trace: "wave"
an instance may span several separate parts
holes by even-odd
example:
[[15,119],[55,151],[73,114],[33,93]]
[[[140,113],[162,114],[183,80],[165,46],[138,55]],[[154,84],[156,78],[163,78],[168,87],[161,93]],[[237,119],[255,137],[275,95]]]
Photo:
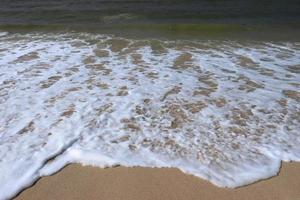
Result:
[[256,42],[200,40],[150,40],[128,39],[109,35],[74,33],[36,33],[0,33],[0,199],[10,198],[42,176],[50,175],[70,163],[78,163],[102,167],[109,167],[114,165],[156,167],[175,167],[185,172],[210,181],[218,186],[234,188],[276,175],[279,170],[281,161],[300,161],[300,95],[299,90],[300,70],[300,42]]
[[[222,24],[226,23],[235,24],[262,24],[265,26],[272,24],[279,24],[283,25],[290,24],[299,26],[300,17],[299,13],[300,7],[300,2],[296,0],[262,0],[257,2],[234,0],[216,0],[212,1],[204,0],[191,0],[187,1],[179,0],[129,0],[110,0],[89,0],[88,2],[84,0],[70,1],[72,0],[43,0],[28,0],[24,1],[16,0],[2,0],[0,4],[0,25],[10,24],[32,24],[37,25],[76,24],[98,26],[102,24],[135,23],[143,24],[151,22],[160,24],[161,23],[217,23]],[[120,15],[126,17],[117,17]]]

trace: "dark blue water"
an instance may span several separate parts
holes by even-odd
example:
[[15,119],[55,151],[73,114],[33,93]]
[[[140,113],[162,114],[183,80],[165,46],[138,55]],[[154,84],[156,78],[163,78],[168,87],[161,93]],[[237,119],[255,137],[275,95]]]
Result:
[[235,0],[144,0],[1,0],[0,5],[0,25],[7,24],[96,24],[143,23],[223,23],[246,24],[294,24],[300,22],[300,0],[251,0],[247,1]]

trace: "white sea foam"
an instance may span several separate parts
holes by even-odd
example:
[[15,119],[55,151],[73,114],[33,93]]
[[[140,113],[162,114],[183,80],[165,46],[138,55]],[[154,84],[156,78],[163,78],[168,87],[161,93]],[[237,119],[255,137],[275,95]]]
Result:
[[7,32],[0,32],[0,37],[5,36],[9,33]]
[[132,40],[99,35],[73,33],[65,34],[51,34],[34,33],[30,34],[5,34],[0,39],[0,199],[10,198],[41,176],[50,175],[70,163],[107,167],[117,165],[155,167],[176,167],[187,173],[196,175],[222,187],[236,187],[276,175],[282,161],[300,161],[300,44],[295,42],[291,43],[282,43],[211,41],[160,41]]

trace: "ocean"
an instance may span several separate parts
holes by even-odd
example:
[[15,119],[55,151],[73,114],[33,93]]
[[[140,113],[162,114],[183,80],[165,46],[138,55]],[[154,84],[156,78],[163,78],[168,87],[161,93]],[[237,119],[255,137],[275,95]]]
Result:
[[235,188],[274,176],[278,173],[282,161],[300,161],[300,74],[299,1],[239,1],[235,0],[197,1],[102,1],[92,0],[37,1],[1,0],[0,8],[0,199],[10,199],[43,176],[51,175],[70,163],[106,167],[120,165],[130,167],[173,167],[207,180],[220,187]]
[[201,22],[238,23],[242,24],[253,23],[283,23],[283,24],[296,22],[299,23],[300,15],[299,17],[300,3],[298,0],[253,0],[251,1],[231,0],[158,0],[61,0],[2,0],[0,4],[0,24],[84,24],[89,24],[94,25],[114,23],[142,23],[153,22],[157,23],[168,22],[176,22],[197,23]]

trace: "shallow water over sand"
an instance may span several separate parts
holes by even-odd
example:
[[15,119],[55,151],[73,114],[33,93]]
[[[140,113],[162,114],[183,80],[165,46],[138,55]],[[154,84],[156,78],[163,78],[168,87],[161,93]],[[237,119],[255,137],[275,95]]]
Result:
[[194,40],[147,40],[129,39],[106,35],[75,33],[1,33],[0,38],[0,169],[0,200],[10,197],[41,176],[51,174],[67,164],[73,162],[104,167],[117,165],[159,167],[174,167],[208,180],[219,186],[226,187],[236,187],[275,175],[279,169],[281,161],[300,160],[300,42],[285,42]]

